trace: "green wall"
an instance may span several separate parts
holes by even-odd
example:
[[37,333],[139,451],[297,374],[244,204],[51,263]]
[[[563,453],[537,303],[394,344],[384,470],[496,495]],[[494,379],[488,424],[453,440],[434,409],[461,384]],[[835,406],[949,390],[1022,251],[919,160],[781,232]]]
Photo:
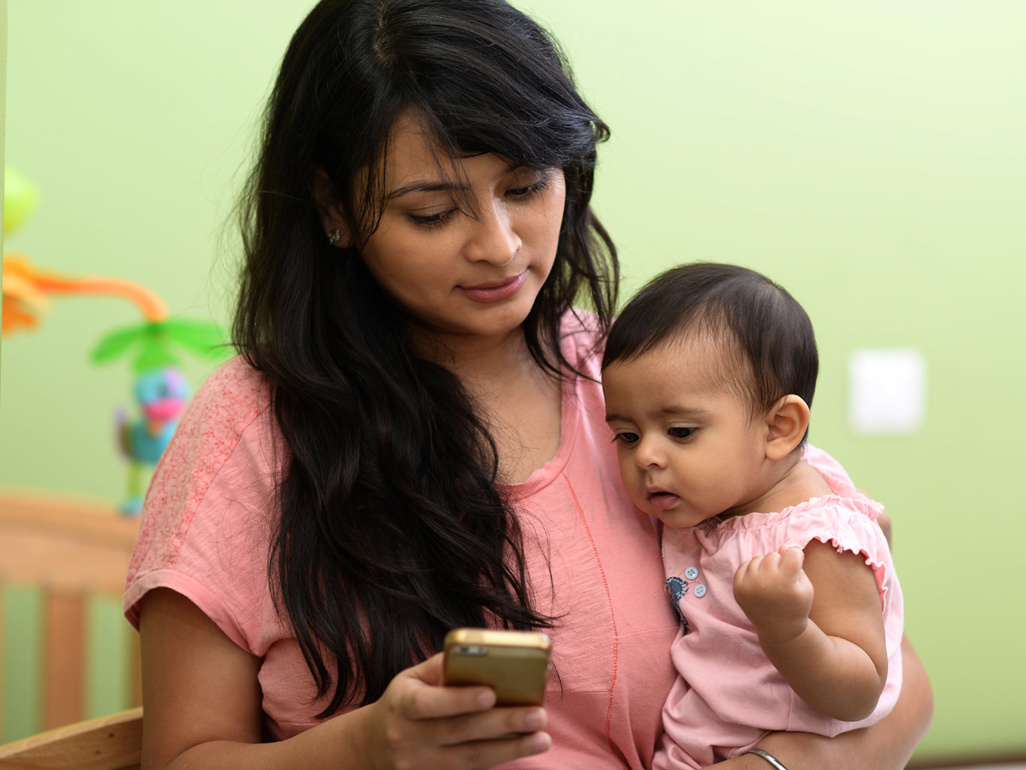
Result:
[[[602,152],[596,206],[621,247],[628,293],[661,268],[693,259],[736,261],[763,270],[792,290],[816,323],[823,363],[812,438],[844,462],[858,483],[888,505],[895,520],[895,550],[907,604],[907,628],[935,683],[936,717],[917,757],[1026,753],[1021,714],[1026,710],[1026,668],[1020,662],[1024,578],[1016,560],[1026,529],[1017,487],[1026,414],[1023,398],[1026,267],[1026,6],[1018,0],[839,2],[523,0],[563,40],[584,91],[615,132]],[[124,0],[9,0],[7,162],[40,185],[39,211],[5,245],[53,268],[126,277],[157,289],[176,314],[225,320],[231,292],[233,245],[223,226],[245,164],[260,103],[286,41],[310,3],[298,0],[255,6],[238,0],[131,3]],[[127,302],[96,298],[59,300],[39,331],[5,339],[0,418],[0,483],[46,487],[109,499],[120,496],[125,473],[112,446],[113,412],[130,401],[126,366],[90,367],[86,352],[104,332],[138,318]],[[852,351],[869,347],[915,347],[928,359],[927,412],[924,427],[910,436],[858,437],[846,424],[846,362]]]

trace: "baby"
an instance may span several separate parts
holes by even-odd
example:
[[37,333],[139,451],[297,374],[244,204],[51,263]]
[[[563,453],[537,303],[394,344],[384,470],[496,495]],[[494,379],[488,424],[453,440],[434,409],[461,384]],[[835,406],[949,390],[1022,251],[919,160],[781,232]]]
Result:
[[612,328],[602,363],[608,423],[615,436],[623,481],[635,505],[663,522],[663,556],[667,589],[681,621],[671,653],[678,677],[663,710],[664,732],[653,768],[700,768],[750,751],[767,732],[785,730],[833,735],[878,721],[895,705],[901,681],[902,598],[886,540],[875,519],[883,509],[856,489],[842,468],[829,456],[805,443],[819,362],[812,326],[804,310],[786,291],[754,271],[737,266],[701,263],[675,268],[654,279],[624,309]]

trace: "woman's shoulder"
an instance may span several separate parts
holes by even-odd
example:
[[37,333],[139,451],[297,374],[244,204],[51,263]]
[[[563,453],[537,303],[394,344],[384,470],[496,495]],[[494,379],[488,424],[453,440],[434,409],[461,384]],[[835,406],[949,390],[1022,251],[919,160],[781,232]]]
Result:
[[263,411],[270,403],[270,384],[263,374],[252,366],[245,357],[240,355],[224,363],[205,380],[195,394],[192,403],[209,409],[223,406],[237,412]]
[[266,444],[270,418],[271,390],[268,380],[241,355],[227,362],[214,371],[198,389],[176,429],[171,441],[158,466],[155,480],[182,480],[200,473],[214,474],[226,462],[247,435],[246,443]]
[[561,323],[561,349],[566,360],[581,372],[597,379],[599,374],[606,336],[599,318],[594,312],[577,308],[570,308],[564,313]]
[[836,494],[848,497],[856,497],[861,496],[846,470],[838,461],[825,451],[807,443],[802,451],[802,459],[816,470],[821,475]]
[[199,586],[220,586],[226,594],[229,580],[219,572],[228,556],[232,572],[245,579],[250,577],[241,554],[259,553],[258,565],[266,554],[266,533],[275,468],[277,442],[270,407],[270,389],[266,379],[241,356],[222,365],[199,387],[156,467],[145,500],[138,539],[129,569],[126,608],[130,621],[137,622],[136,603],[147,590],[164,584],[186,595],[213,617],[217,614],[213,593]]
[[261,475],[273,452],[273,421],[270,417],[270,388],[265,378],[241,356],[225,363],[212,373],[199,388],[188,406],[154,472],[144,507],[144,525],[150,516],[182,517],[186,525],[232,457],[245,455],[235,463],[241,467],[252,468],[251,475]]

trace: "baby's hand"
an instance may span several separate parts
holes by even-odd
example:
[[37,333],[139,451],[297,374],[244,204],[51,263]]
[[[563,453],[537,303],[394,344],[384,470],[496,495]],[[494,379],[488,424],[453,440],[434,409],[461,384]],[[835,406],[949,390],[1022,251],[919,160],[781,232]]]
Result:
[[751,622],[763,643],[778,644],[786,643],[803,633],[808,625],[813,598],[813,587],[803,569],[804,552],[796,548],[781,548],[779,552],[754,558],[742,564],[734,575],[734,597]]

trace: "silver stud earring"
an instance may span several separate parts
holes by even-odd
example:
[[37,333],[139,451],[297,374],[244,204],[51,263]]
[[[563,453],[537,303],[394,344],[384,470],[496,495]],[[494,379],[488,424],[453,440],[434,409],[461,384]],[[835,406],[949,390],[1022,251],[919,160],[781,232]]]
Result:
[[338,242],[341,238],[341,228],[336,228],[330,232],[327,237],[329,244],[333,245]]

